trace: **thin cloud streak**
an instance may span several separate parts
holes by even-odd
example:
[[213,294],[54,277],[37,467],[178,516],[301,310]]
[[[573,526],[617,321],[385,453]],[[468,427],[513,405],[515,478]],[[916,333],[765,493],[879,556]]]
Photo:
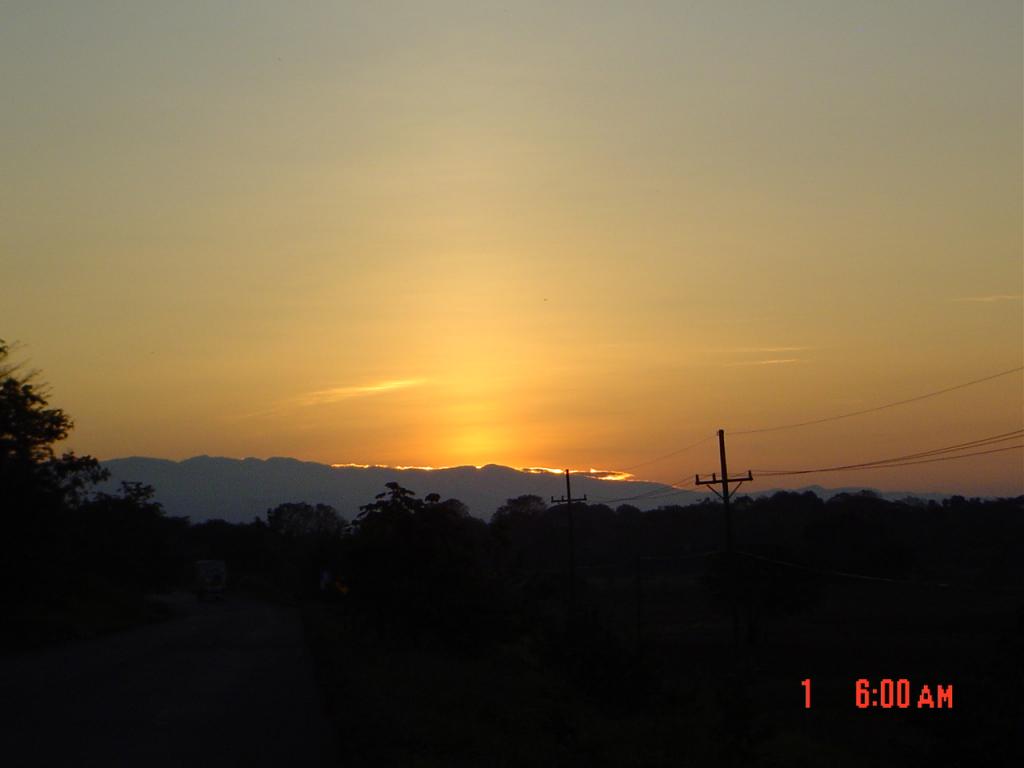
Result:
[[327,404],[347,399],[374,395],[418,386],[424,383],[424,379],[405,379],[380,382],[376,384],[357,386],[336,387],[307,393],[299,397],[294,401],[296,405],[305,406]]
[[419,386],[426,383],[425,379],[388,380],[376,384],[357,386],[337,387],[314,391],[280,402],[268,409],[242,414],[236,418],[244,419],[257,418],[271,416],[295,409],[319,405],[325,405],[348,399],[376,395]]
[[782,359],[775,359],[752,361],[737,362],[726,364],[728,367],[747,366],[774,365],[789,364],[803,362],[803,360],[799,358],[786,358]]
[[813,347],[801,346],[779,346],[777,347],[740,348],[733,351],[741,353],[770,353],[791,352],[810,351]]
[[963,297],[951,299],[956,302],[985,303],[992,303],[1004,301],[1014,301],[1021,300],[1022,295],[1018,294],[992,294],[994,295],[971,297]]

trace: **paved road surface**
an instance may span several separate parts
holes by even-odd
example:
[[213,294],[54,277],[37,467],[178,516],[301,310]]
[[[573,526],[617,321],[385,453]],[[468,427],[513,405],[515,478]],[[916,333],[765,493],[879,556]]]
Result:
[[205,766],[258,768],[262,766],[316,766],[332,764],[331,731],[323,712],[298,618],[285,607],[231,596],[222,602],[199,603],[183,596],[174,601],[175,618],[160,623],[70,646],[0,660],[0,766]]

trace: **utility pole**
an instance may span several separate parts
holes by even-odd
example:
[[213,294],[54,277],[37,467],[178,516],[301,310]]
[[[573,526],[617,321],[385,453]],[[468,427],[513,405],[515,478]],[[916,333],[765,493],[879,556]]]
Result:
[[[725,431],[719,428],[718,434],[720,453],[721,479],[713,472],[710,480],[702,480],[699,474],[695,477],[695,485],[706,485],[722,499],[725,514],[726,544],[727,553],[732,556],[734,547],[731,513],[729,501],[734,492],[744,482],[753,480],[749,469],[746,476],[729,478],[727,470],[725,439]],[[737,483],[736,488],[730,491],[729,483]],[[721,485],[721,493],[716,489],[716,485]]]
[[571,493],[570,476],[570,470],[565,468],[566,495],[559,499],[551,497],[552,504],[566,504],[568,527],[568,616],[570,623],[575,618],[575,569],[574,524],[572,509],[572,503],[588,500],[586,494],[580,498],[573,498]]
[[[717,478],[714,472],[709,480],[702,480],[698,473],[695,478],[695,485],[706,485],[722,499],[724,509],[726,546],[728,567],[731,571],[734,583],[733,590],[733,624],[734,642],[739,645],[739,617],[735,583],[737,572],[734,551],[733,529],[730,506],[730,499],[733,493],[745,482],[754,480],[749,469],[746,476],[729,478],[728,474],[726,457],[725,438],[724,430],[718,429],[720,460],[721,478]],[[730,490],[729,483],[737,483],[735,489]],[[716,489],[716,485],[721,485],[721,492]]]

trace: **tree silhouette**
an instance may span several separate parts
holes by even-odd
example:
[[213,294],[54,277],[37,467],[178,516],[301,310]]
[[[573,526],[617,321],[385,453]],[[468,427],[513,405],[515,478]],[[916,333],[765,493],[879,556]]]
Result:
[[176,547],[187,524],[184,519],[165,519],[151,487],[136,483],[123,483],[119,494],[95,493],[92,487],[109,476],[95,458],[66,452],[58,456],[54,446],[67,437],[74,424],[62,409],[49,407],[47,387],[37,381],[37,373],[23,371],[21,365],[10,360],[11,347],[0,340],[0,509],[3,513],[4,535],[0,540],[0,594],[11,611],[22,616],[17,631],[3,640],[17,646],[48,641],[47,630],[38,630],[32,623],[44,615],[48,626],[53,626],[53,617],[78,605],[106,605],[130,623],[132,614],[141,614],[143,592],[170,585],[180,570],[180,555]]
[[71,419],[60,409],[48,407],[45,385],[36,384],[36,373],[21,373],[21,364],[10,362],[10,347],[0,339],[0,499],[6,509],[14,511],[29,505],[50,507],[59,502],[78,503],[85,488],[106,478],[107,474],[93,457],[79,457],[69,452],[57,458],[53,445],[66,438],[73,426]]
[[[424,502],[417,498],[414,492],[403,487],[398,483],[393,481],[386,483],[387,491],[377,494],[374,502],[360,507],[361,512],[357,518],[362,521],[383,513],[393,514],[412,513],[422,508]],[[431,494],[431,497],[440,497],[435,494]]]
[[310,536],[319,536],[338,537],[345,531],[347,524],[334,508],[325,504],[310,504],[301,502],[281,504],[267,512],[267,522],[271,530],[289,537]]
[[423,500],[396,482],[389,482],[373,502],[363,506],[347,541],[347,567],[355,600],[374,616],[379,626],[392,637],[418,637],[427,635],[469,642],[484,626],[469,618],[482,612],[490,582],[487,573],[489,535],[486,524],[470,515],[466,505],[455,499],[442,500],[439,494],[431,493]]

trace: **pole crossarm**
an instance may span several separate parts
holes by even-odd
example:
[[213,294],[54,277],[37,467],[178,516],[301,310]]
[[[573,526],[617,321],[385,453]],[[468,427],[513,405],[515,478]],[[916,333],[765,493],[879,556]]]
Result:
[[735,487],[729,490],[729,497],[735,494],[743,482],[753,481],[750,470],[745,476],[722,479],[717,477],[717,473],[712,473],[711,479],[701,479],[699,474],[695,476],[695,485],[702,485],[706,486],[720,498],[724,498],[722,494],[716,486],[727,485],[731,483],[737,483]]

